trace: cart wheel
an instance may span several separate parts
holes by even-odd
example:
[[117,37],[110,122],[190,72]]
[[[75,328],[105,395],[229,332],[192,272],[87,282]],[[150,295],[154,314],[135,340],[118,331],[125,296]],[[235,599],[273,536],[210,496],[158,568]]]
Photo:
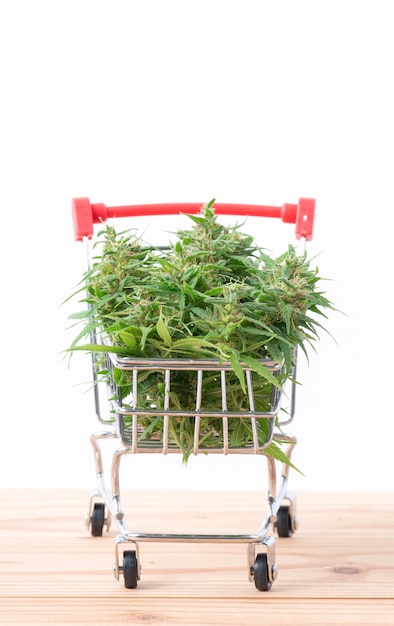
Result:
[[123,569],[124,583],[126,588],[132,589],[137,587],[138,579],[138,564],[136,556],[136,551],[132,550],[124,551]]
[[293,535],[291,515],[290,514],[290,507],[287,505],[282,505],[279,509],[277,513],[276,530],[279,537],[285,537],[287,538]]
[[99,537],[103,535],[103,529],[105,521],[105,507],[104,503],[99,503],[95,502],[94,506],[90,520],[91,526],[91,535],[95,537]]
[[267,554],[263,553],[259,553],[256,558],[254,566],[254,580],[256,588],[260,591],[269,591],[272,585],[272,583],[269,579]]

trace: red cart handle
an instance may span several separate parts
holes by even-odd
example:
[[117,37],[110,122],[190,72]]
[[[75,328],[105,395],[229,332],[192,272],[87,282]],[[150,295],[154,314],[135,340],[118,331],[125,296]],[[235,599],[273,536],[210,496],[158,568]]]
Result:
[[[137,216],[166,215],[183,213],[188,214],[197,214],[201,211],[202,203],[153,204],[107,207],[103,204],[91,204],[88,198],[76,198],[71,201],[75,240],[80,242],[86,237],[91,239],[93,235],[93,225],[105,222],[109,218],[119,218]],[[213,204],[216,214],[231,215],[269,217],[281,218],[284,223],[295,223],[296,239],[304,238],[308,241],[312,239],[315,204],[315,200],[310,198],[301,198],[297,204],[285,204],[281,207],[240,204]]]

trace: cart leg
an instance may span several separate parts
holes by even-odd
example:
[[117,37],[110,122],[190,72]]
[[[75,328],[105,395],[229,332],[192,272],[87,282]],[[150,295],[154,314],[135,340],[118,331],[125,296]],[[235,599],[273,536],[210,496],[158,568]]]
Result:
[[120,463],[123,456],[127,455],[130,450],[130,448],[124,446],[116,450],[113,455],[111,476],[112,480],[112,495],[114,512],[114,516],[121,531],[127,533],[127,528],[123,525],[124,514],[121,503],[120,490]]
[[276,463],[274,459],[267,456],[268,476],[268,522],[272,525],[272,529],[276,521],[276,517],[277,487],[277,480]]
[[[93,448],[97,482],[96,487],[90,498],[89,508],[85,518],[85,522],[88,529],[92,530],[92,534],[97,536],[101,534],[98,530],[98,526],[106,527],[108,532],[110,527],[111,519],[108,508],[109,500],[109,496],[106,487],[104,479],[103,461],[99,441],[104,439],[115,438],[114,432],[112,431],[101,431],[95,433],[89,438]],[[104,511],[101,502],[103,499],[107,507]],[[93,533],[93,527],[97,528]]]
[[292,534],[298,529],[299,523],[297,512],[297,505],[296,494],[292,491],[288,491],[285,495],[284,499],[288,503],[291,526]]
[[[286,490],[282,499],[285,501],[289,511],[290,532],[291,536],[297,529],[298,525],[296,495],[294,491],[290,491]],[[288,447],[286,452],[289,459],[291,459],[292,454],[295,448],[297,443],[297,439],[293,436],[288,438],[290,444]],[[287,486],[290,467],[288,464],[283,464],[282,471],[282,482],[285,488]]]
[[90,441],[92,445],[94,453],[95,465],[97,474],[103,474],[103,464],[101,451],[99,446],[98,441],[104,439],[115,438],[116,436],[113,431],[99,431],[101,432],[93,433],[90,438]]

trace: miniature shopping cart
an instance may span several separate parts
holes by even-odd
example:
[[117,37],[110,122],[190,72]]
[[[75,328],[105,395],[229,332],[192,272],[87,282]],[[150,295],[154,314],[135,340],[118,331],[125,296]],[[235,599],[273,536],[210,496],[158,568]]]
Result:
[[[113,519],[119,532],[116,537],[114,573],[118,581],[122,573],[126,589],[136,588],[141,574],[140,543],[158,541],[163,542],[242,543],[247,546],[247,575],[259,591],[269,591],[277,575],[274,533],[281,537],[291,537],[297,528],[296,498],[294,493],[288,490],[289,464],[281,463],[280,480],[277,471],[278,462],[264,452],[273,439],[287,445],[286,453],[289,460],[297,442],[293,435],[285,434],[283,429],[294,419],[295,405],[296,353],[289,382],[291,389],[288,395],[290,405],[284,419],[280,420],[283,390],[272,384],[268,411],[262,412],[257,411],[250,369],[244,364],[248,407],[237,412],[228,410],[227,401],[228,375],[232,368],[230,363],[209,359],[148,359],[124,357],[111,351],[105,352],[105,368],[110,374],[106,381],[105,412],[93,355],[94,396],[96,415],[103,428],[91,436],[95,460],[97,484],[90,500],[87,522],[91,535],[100,537]],[[268,477],[266,514],[259,528],[251,534],[216,535],[212,534],[158,534],[137,532],[128,528],[122,507],[119,480],[121,459],[127,454],[148,453],[168,454],[181,452],[169,436],[169,425],[180,416],[190,418],[194,429],[193,454],[255,454],[266,458]],[[124,206],[108,207],[102,204],[91,204],[88,198],[76,198],[72,204],[75,239],[86,243],[88,263],[90,265],[90,241],[94,239],[95,227],[109,219],[137,216],[151,216],[177,214],[195,214],[200,212],[201,204],[173,204]],[[217,215],[236,215],[280,218],[285,223],[295,224],[295,237],[303,248],[312,237],[315,201],[304,197],[296,204],[286,204],[281,207],[232,204],[214,204]],[[148,372],[158,372],[162,378],[164,387],[164,407],[142,410],[138,404],[139,385]],[[171,406],[171,387],[178,371],[186,368],[195,378],[193,411]],[[229,419],[250,419],[252,438],[246,446],[234,448],[229,441],[228,430]],[[215,447],[205,448],[200,437],[200,421],[206,417],[223,420],[223,434]],[[203,404],[203,376],[215,374],[221,393],[221,408],[213,410]],[[141,438],[141,419],[148,414],[163,417],[163,433],[148,440]],[[104,475],[101,441],[113,439],[119,444],[112,456],[110,489]],[[127,371],[131,380],[131,401],[125,404],[111,371]],[[276,376],[280,375],[282,364],[269,359],[262,359],[263,364]],[[265,419],[268,425],[266,439],[262,443],[257,431],[257,420]],[[93,333],[92,342],[98,342],[97,335]]]

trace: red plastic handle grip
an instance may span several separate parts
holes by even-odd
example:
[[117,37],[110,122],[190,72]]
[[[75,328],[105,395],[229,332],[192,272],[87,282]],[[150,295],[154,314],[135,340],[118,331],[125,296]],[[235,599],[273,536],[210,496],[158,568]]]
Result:
[[[107,207],[103,204],[91,204],[88,198],[74,198],[72,202],[72,212],[75,240],[80,241],[86,237],[91,239],[94,232],[94,224],[104,223],[108,218],[119,218],[137,216],[167,215],[183,213],[190,214],[197,214],[201,211],[202,203],[183,203],[135,205]],[[298,204],[285,204],[281,207],[240,204],[214,204],[215,213],[225,215],[236,215],[280,218],[285,223],[292,223],[296,225],[296,238],[312,239],[315,204],[315,199],[301,198]]]

